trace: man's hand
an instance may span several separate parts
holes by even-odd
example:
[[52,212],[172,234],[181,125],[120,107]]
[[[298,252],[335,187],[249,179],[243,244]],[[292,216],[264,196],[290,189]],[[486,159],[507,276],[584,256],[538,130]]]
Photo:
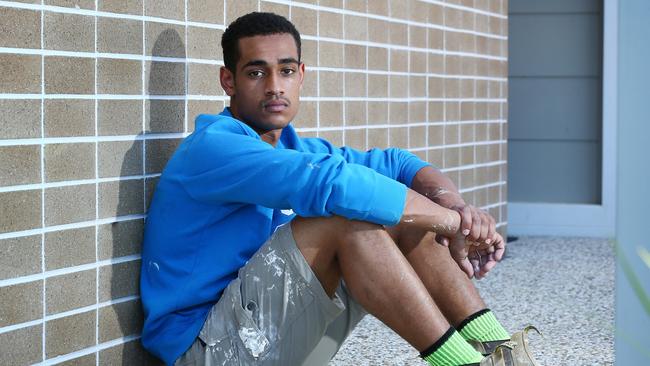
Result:
[[[463,203],[449,207],[451,209],[459,213],[461,217],[461,231],[466,240],[474,243],[477,245],[485,244],[490,245],[495,241],[496,227],[495,220],[486,212],[472,205],[467,205]],[[443,236],[439,236],[438,241],[445,246],[449,246],[449,239]]]
[[465,239],[465,236],[460,233],[453,237],[449,245],[450,254],[457,263],[462,271],[470,278],[474,277],[478,279],[484,278],[491,269],[495,266],[497,262],[501,260],[505,251],[506,244],[500,234],[495,233],[494,238],[491,244],[483,244],[471,242]]

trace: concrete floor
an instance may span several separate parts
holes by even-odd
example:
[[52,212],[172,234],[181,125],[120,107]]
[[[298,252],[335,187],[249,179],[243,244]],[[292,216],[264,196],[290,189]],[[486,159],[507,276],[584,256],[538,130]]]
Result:
[[[569,365],[614,365],[614,289],[615,269],[613,251],[608,241],[603,239],[544,237],[522,237],[516,241],[509,243],[506,257],[487,277],[476,284],[487,303],[507,330],[512,332],[530,324],[534,325],[543,333],[544,338],[532,333],[529,338],[536,359],[544,366]],[[372,316],[366,316],[348,339],[334,359],[330,362],[330,366],[359,365],[427,365],[418,358],[418,353],[382,323]]]

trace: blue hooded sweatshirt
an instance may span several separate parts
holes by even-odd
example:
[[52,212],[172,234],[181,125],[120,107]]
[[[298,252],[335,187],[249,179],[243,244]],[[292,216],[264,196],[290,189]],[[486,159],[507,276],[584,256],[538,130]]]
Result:
[[146,218],[141,274],[141,296],[145,317],[141,340],[145,348],[168,364],[173,364],[191,345],[197,336],[211,308],[237,273],[279,226],[291,220],[296,214],[305,217],[339,216],[386,225],[398,224],[405,204],[406,189],[417,171],[428,164],[406,151],[392,148],[384,150],[374,149],[364,152],[348,148],[339,148],[320,138],[300,138],[291,125],[285,127],[276,148],[261,139],[259,135],[246,124],[234,118],[226,108],[220,115],[198,115],[195,131],[182,142],[162,173]]

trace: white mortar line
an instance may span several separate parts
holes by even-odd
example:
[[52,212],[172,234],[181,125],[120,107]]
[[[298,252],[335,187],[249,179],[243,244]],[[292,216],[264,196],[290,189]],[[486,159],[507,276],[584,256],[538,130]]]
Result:
[[0,288],[3,287],[26,283],[46,279],[52,277],[84,271],[98,268],[103,266],[122,263],[141,259],[141,256],[138,254],[103,260],[99,260],[95,262],[52,270],[46,270],[45,272],[2,280],[0,280]]
[[35,366],[46,366],[53,365],[57,364],[94,353],[113,347],[135,340],[139,339],[141,335],[132,335],[130,336],[124,337],[105,342],[92,347],[87,348],[67,354],[59,356],[46,360],[41,363],[35,364]]
[[[44,119],[45,113],[45,101],[44,97],[45,93],[45,77],[44,56],[41,56],[41,133],[40,154],[41,152],[41,184],[45,184],[45,156],[44,142],[45,134]],[[41,229],[45,228],[45,189],[41,187]],[[45,234],[41,232],[41,273],[45,273]],[[45,361],[46,355],[46,328],[44,323],[42,323],[42,350],[41,359]],[[44,11],[41,10],[40,25],[40,46],[42,50],[44,47]],[[42,283],[42,316],[45,316],[47,310],[46,307],[46,291],[45,280]],[[42,5],[45,0],[41,0]]]

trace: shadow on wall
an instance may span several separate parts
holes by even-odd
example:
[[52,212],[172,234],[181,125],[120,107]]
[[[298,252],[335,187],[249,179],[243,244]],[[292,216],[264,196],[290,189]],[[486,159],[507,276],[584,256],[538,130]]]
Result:
[[[143,140],[138,138],[125,154],[120,173],[121,177],[139,175],[142,170],[143,144],[146,152],[144,168],[145,174],[153,174],[160,173],[180,142],[180,139],[169,139]],[[179,100],[155,99],[145,100],[145,130],[143,136],[153,133],[184,132],[185,109],[184,99]],[[186,83],[185,62],[178,62],[151,61],[145,69],[149,69],[147,94],[155,96],[185,96]],[[121,216],[142,213],[144,206],[148,209],[158,178],[121,180],[119,186],[119,198],[116,216]],[[111,298],[115,299],[139,294],[140,260],[114,265],[111,277]],[[113,248],[136,247],[131,254],[137,254],[141,252],[144,224],[143,220],[131,220],[112,224]],[[123,336],[137,335],[142,331],[143,313],[140,300],[134,300],[114,305],[120,332]],[[180,35],[174,29],[167,29],[158,36],[151,51],[153,56],[185,59],[185,46]],[[124,344],[121,350],[121,355],[115,355],[116,360],[121,359],[121,365],[161,365],[162,363],[143,349],[139,339]]]

